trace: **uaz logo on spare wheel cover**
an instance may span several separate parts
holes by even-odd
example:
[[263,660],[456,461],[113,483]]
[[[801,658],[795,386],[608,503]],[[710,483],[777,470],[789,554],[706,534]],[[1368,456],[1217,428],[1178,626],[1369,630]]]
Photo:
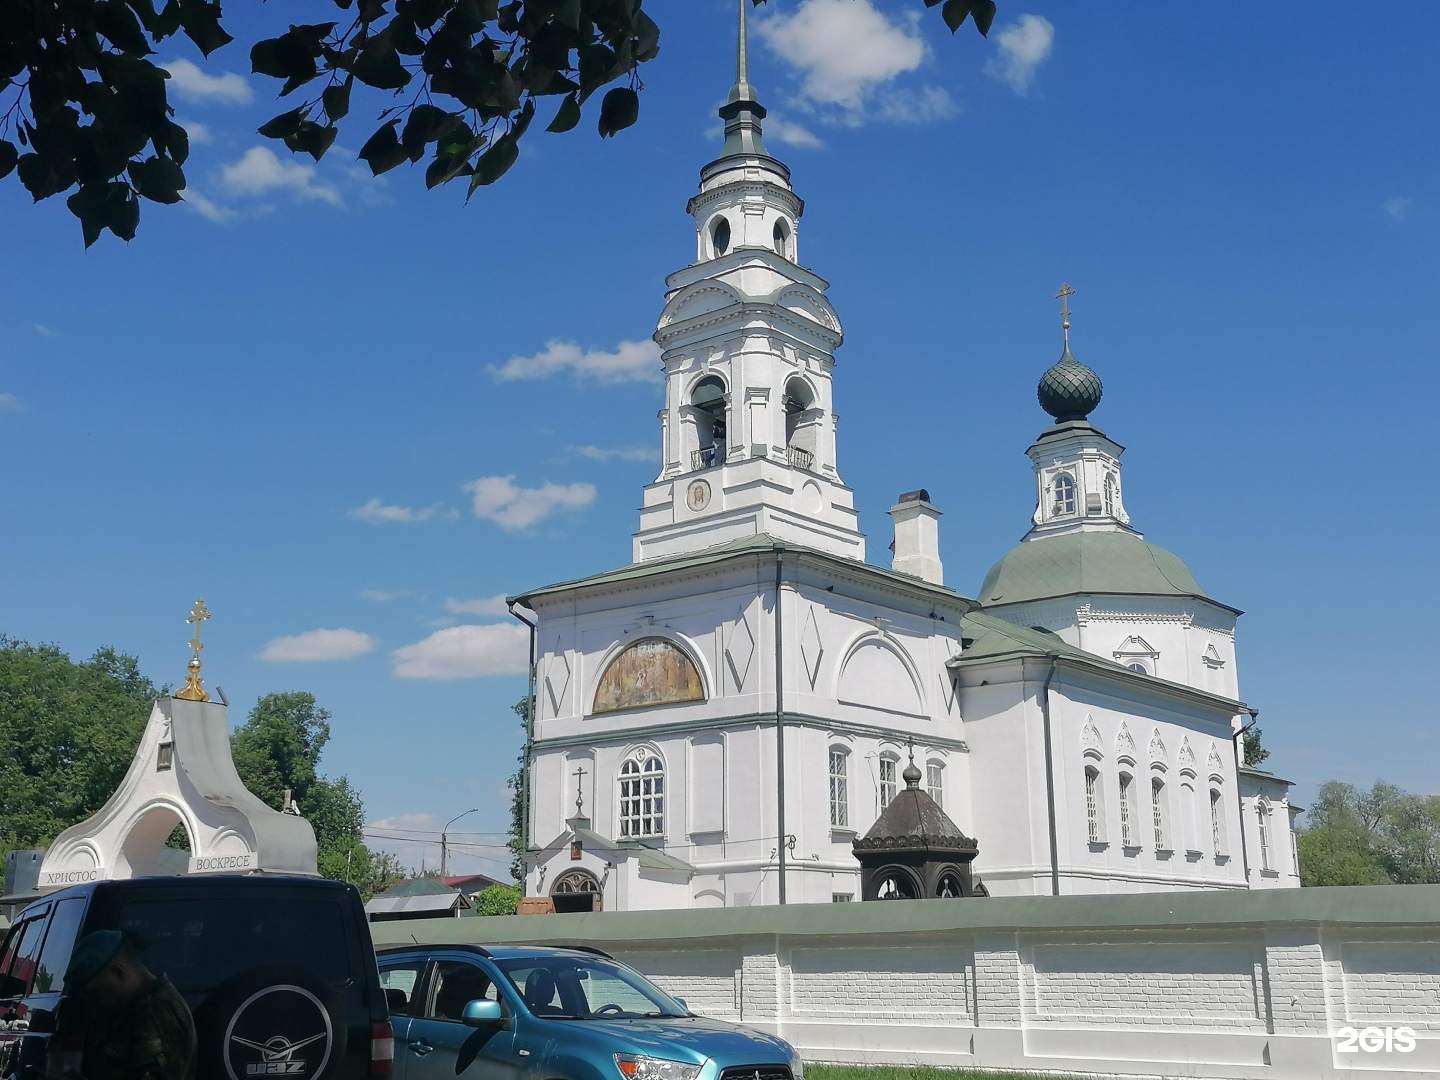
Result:
[[329,1060],[334,1040],[330,1016],[320,1000],[307,989],[293,984],[276,984],[264,988],[251,995],[236,1009],[225,1030],[224,1057],[230,1080],[251,1080],[255,1078],[281,1075],[313,1080],[322,1074]]

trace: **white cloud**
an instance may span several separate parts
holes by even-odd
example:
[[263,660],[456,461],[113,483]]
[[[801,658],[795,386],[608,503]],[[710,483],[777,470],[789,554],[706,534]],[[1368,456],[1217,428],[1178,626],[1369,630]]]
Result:
[[362,598],[372,602],[385,603],[403,599],[423,600],[425,595],[413,590],[402,589],[400,590],[364,590],[359,594]]
[[38,323],[34,323],[33,325],[36,332],[45,337],[53,337],[58,336],[57,332],[48,326]]
[[757,23],[758,35],[777,56],[799,70],[802,98],[812,105],[835,106],[852,113],[860,113],[874,90],[919,67],[926,57],[926,48],[917,28],[918,12],[893,23],[868,0],[805,0],[790,14],[775,14]]
[[419,523],[436,519],[453,520],[458,516],[455,511],[446,509],[443,505],[438,503],[427,507],[415,508],[382,503],[379,498],[372,498],[365,505],[348,510],[348,516],[371,524],[404,524]]
[[207,125],[198,121],[187,119],[181,123],[187,134],[188,140],[191,145],[208,145],[214,142],[213,130]]
[[943,87],[926,86],[917,90],[889,89],[878,93],[871,109],[872,117],[886,122],[910,124],[922,124],[948,118],[960,112],[960,107]]
[[462,625],[439,630],[419,642],[394,650],[394,676],[405,679],[445,680],[525,673],[528,669],[529,631],[518,623],[497,623],[484,625]]
[[240,106],[249,104],[254,98],[253,90],[243,75],[232,72],[222,72],[216,76],[208,74],[190,60],[178,59],[159,66],[170,73],[169,88],[182,100],[193,102]]
[[268,147],[251,147],[238,161],[220,168],[220,181],[227,191],[235,195],[256,196],[278,191],[286,191],[301,199],[322,201],[337,207],[343,207],[343,200],[338,190],[330,184],[315,181],[316,170],[313,166],[294,161],[282,161]]
[[489,365],[488,369],[497,380],[506,381],[540,379],[567,372],[578,378],[609,384],[650,381],[660,382],[663,374],[659,362],[660,350],[653,341],[622,341],[612,353],[602,350],[583,350],[575,343],[551,339],[543,351],[532,356],[514,356],[501,365]]
[[1054,37],[1054,26],[1046,18],[1031,14],[1023,14],[1018,23],[1003,28],[995,38],[1000,51],[988,61],[984,72],[1008,84],[1015,93],[1022,96],[1029,92],[1036,69],[1051,54]]
[[661,453],[657,448],[641,447],[599,447],[591,445],[571,446],[571,451],[579,456],[604,463],[616,460],[632,462],[658,461]]
[[1409,197],[1396,196],[1385,201],[1382,205],[1386,213],[1395,221],[1404,221],[1414,207],[1414,199]]
[[183,200],[185,204],[203,217],[218,224],[228,224],[238,216],[235,210],[218,205],[192,187],[188,187],[183,196]]
[[824,145],[821,139],[808,129],[797,123],[774,117],[773,114],[766,118],[764,125],[765,134],[781,143],[804,149],[820,148]]
[[0,412],[19,412],[24,410],[24,404],[14,393],[0,392]]
[[514,484],[514,475],[479,478],[465,485],[464,489],[472,494],[475,517],[492,521],[508,530],[521,530],[529,528],[558,510],[577,510],[592,504],[596,496],[596,488],[587,482],[561,485],[548,482],[537,488],[522,488]]
[[276,638],[269,642],[258,656],[259,660],[278,663],[301,662],[318,662],[348,660],[371,651],[375,646],[375,640],[365,633],[343,629],[316,629],[292,636]]
[[481,616],[504,616],[509,614],[504,593],[492,597],[463,600],[447,598],[444,605],[446,611],[452,614],[463,614]]

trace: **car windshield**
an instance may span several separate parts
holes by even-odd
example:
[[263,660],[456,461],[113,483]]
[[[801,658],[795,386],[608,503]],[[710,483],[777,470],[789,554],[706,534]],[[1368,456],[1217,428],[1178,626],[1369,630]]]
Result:
[[618,963],[603,958],[558,955],[496,960],[497,964],[533,1014],[541,1018],[578,1020],[603,1019],[677,1018],[691,1015],[684,1006],[637,973]]

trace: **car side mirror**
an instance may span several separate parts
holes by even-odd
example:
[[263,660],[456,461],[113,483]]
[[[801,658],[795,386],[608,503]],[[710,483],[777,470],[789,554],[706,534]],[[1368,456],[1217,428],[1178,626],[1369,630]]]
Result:
[[498,1026],[503,1023],[504,1017],[502,1007],[499,1001],[483,999],[469,1001],[464,1007],[461,1019],[464,1024],[471,1027],[487,1027]]

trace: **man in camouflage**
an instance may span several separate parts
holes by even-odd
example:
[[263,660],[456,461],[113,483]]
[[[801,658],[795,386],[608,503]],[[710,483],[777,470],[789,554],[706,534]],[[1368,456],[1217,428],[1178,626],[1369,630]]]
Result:
[[133,942],[117,931],[95,931],[78,942],[64,977],[65,991],[83,999],[87,1018],[99,1025],[99,1038],[85,1040],[90,1049],[86,1056],[84,1080],[194,1080],[196,1053],[196,1032],[188,1005],[166,976],[149,972]]

